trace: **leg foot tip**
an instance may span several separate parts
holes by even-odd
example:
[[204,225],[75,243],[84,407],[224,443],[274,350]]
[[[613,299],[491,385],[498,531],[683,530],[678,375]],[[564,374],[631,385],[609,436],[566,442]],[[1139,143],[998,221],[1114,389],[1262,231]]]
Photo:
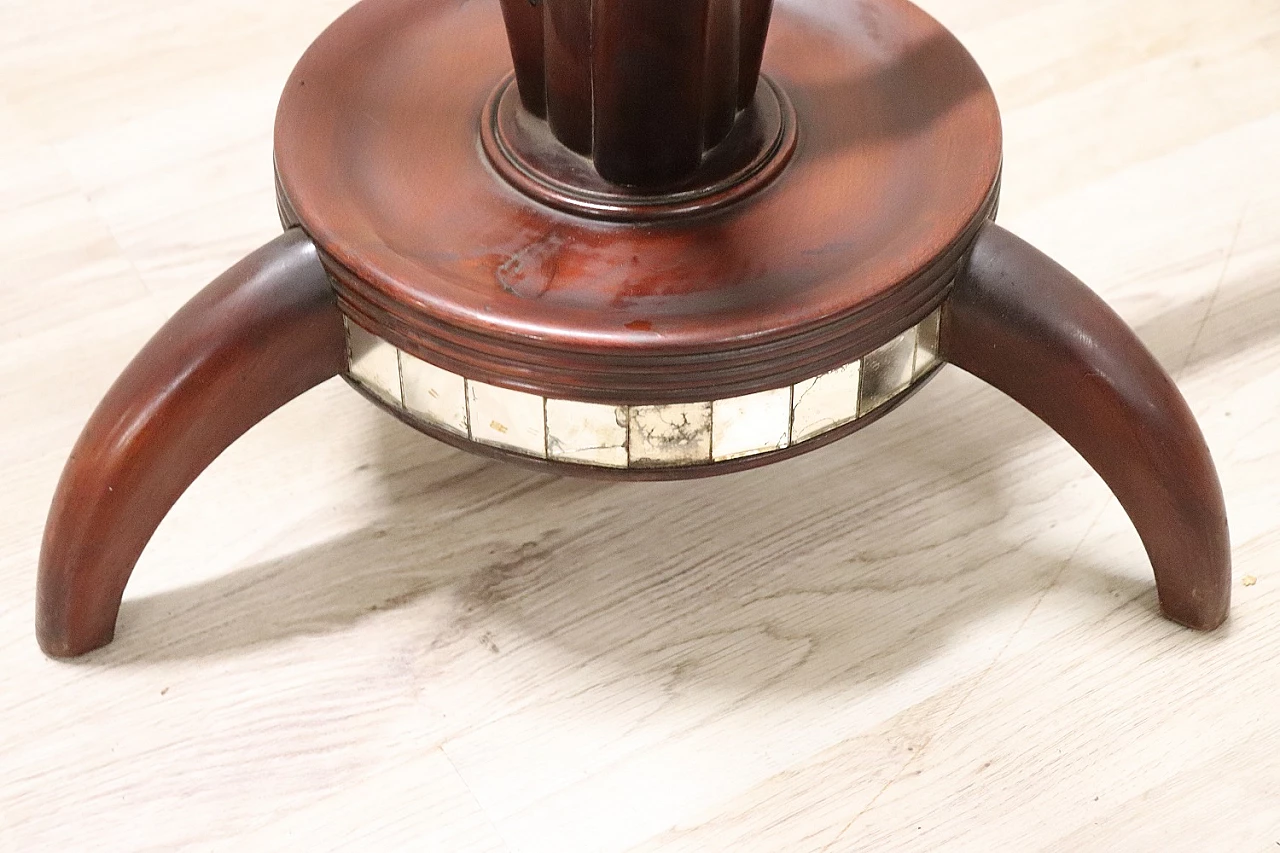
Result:
[[1195,630],[1205,632],[1214,630],[1222,626],[1228,617],[1229,607],[1225,602],[1222,606],[1211,608],[1200,608],[1196,609],[1176,608],[1161,605],[1161,613],[1167,619],[1185,627]]
[[111,643],[114,637],[114,630],[108,632],[104,635],[91,638],[77,638],[71,637],[64,633],[47,631],[37,628],[37,642],[43,654],[52,659],[68,659],[81,656]]

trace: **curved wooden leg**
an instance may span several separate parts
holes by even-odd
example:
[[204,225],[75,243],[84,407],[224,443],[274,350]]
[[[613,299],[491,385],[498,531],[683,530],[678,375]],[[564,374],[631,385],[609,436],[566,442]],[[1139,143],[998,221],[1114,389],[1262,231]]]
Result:
[[1170,377],[1125,323],[1078,279],[1028,244],[995,225],[987,225],[979,237],[942,315],[941,347],[946,359],[999,389],[1021,403],[1067,440],[1106,481],[1138,529],[1154,569],[1161,607],[1167,617],[1191,628],[1213,629],[1226,620],[1230,595],[1230,548],[1222,491],[1208,448],[1190,410]]
[[245,258],[205,288],[164,325],[120,376],[89,420],[71,454],[56,491],[45,530],[40,559],[37,598],[37,638],[48,656],[76,656],[111,642],[122,593],[138,558],[157,526],[189,484],[234,440],[282,404],[344,369],[345,333],[332,290],[309,237],[295,228]]

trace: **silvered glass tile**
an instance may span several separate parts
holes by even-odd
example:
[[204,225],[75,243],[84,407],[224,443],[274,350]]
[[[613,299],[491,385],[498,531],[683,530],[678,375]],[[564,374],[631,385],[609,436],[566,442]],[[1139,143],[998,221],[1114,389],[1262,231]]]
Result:
[[546,457],[544,397],[469,380],[467,384],[468,406],[468,422],[472,440],[539,457]]
[[939,360],[939,341],[941,308],[937,308],[917,326],[917,339],[914,366],[914,376],[918,377],[933,367]]
[[908,387],[913,376],[916,334],[916,330],[912,328],[862,358],[862,380],[859,401],[859,416],[883,404]]
[[351,377],[379,397],[392,403],[398,407],[402,405],[402,400],[398,352],[395,347],[366,331],[356,323],[344,318],[347,331],[348,359],[348,372]]
[[789,441],[791,413],[791,388],[782,388],[713,402],[712,416],[712,452],[714,460],[726,460],[785,448]]
[[634,466],[666,466],[700,464],[711,460],[711,427],[712,405],[708,403],[672,404],[631,407],[629,423],[629,463]]
[[547,444],[548,459],[609,467],[626,467],[628,462],[627,444],[628,436],[628,407],[551,399],[546,401]]
[[406,410],[428,422],[463,435],[468,435],[465,380],[461,376],[401,352],[401,369],[403,401]]
[[790,441],[794,444],[828,431],[855,419],[857,415],[861,366],[855,361],[814,378],[795,384],[793,391],[793,419]]

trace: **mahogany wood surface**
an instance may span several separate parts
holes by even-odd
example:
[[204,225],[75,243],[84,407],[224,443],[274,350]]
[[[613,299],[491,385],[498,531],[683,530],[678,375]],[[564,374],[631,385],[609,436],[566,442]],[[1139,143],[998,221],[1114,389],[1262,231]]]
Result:
[[1197,629],[1214,629],[1226,619],[1230,602],[1231,554],[1222,490],[1208,449],[1193,415],[1172,379],[1122,319],[1072,274],[1014,235],[991,223],[982,230],[942,313],[941,340],[944,358],[1012,396],[1065,438],[1106,481],[1138,530],[1155,571],[1161,609],[1172,620]]
[[524,108],[536,117],[547,118],[546,69],[544,39],[544,7],[529,0],[500,0],[519,92]]
[[193,480],[235,439],[282,405],[345,367],[345,336],[332,290],[310,239],[294,228],[245,258],[211,283],[166,323],[115,382],[85,427],[67,463],[50,509],[40,556],[37,599],[37,637],[44,652],[57,657],[78,655],[111,642],[122,593],[136,562],[158,524]]
[[592,160],[601,175],[616,183],[639,187],[664,187],[697,171],[703,156],[727,135],[740,109],[749,109],[756,86],[772,0],[628,0],[504,0],[502,5],[522,102],[533,115],[547,118],[560,143]]
[[[512,70],[506,35],[539,27],[523,12],[506,20],[492,4],[415,0],[364,0],[335,22],[308,50],[289,79],[277,116],[275,154],[282,208],[314,238],[338,287],[341,307],[361,325],[413,355],[475,380],[557,398],[614,403],[694,402],[766,390],[820,374],[875,348],[923,318],[943,298],[966,246],[996,204],[1002,136],[994,95],[972,56],[938,22],[905,0],[826,4],[781,2],[774,5],[762,69],[795,107],[797,134],[794,153],[773,182],[722,210],[668,221],[626,224],[568,215],[517,192],[489,166],[476,140],[485,106]],[[580,120],[574,99],[557,93],[583,61],[566,17],[585,3],[551,3],[542,18],[550,125],[569,128]],[[762,27],[766,9],[750,4],[746,26]],[[519,69],[530,52],[516,50]]]
[[601,176],[592,161],[557,141],[548,122],[526,109],[513,84],[497,87],[480,120],[481,141],[490,164],[508,183],[533,199],[571,214],[612,221],[643,222],[705,214],[744,199],[772,183],[794,154],[797,135],[795,110],[785,92],[768,80],[758,86],[752,104],[729,126],[724,137],[702,157],[696,169],[676,183],[654,190],[614,183]]
[[[713,25],[711,0],[672,3],[667,0],[636,0],[627,3],[607,2],[591,3],[591,25],[588,37],[591,48],[590,77],[577,83],[590,93],[592,112],[591,156],[601,175],[618,184],[659,185],[673,182],[697,169],[704,149],[713,147],[728,129],[737,105],[737,67],[717,67],[707,49],[709,36],[720,40],[720,15]],[[719,113],[722,102],[730,104],[728,118]]]

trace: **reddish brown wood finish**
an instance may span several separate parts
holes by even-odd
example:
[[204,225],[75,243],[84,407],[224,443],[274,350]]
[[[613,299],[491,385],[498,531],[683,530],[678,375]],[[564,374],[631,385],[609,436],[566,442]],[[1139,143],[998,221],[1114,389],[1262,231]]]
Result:
[[258,250],[211,283],[159,330],[108,392],[82,432],[55,493],[41,549],[37,598],[37,637],[44,652],[57,657],[78,655],[111,642],[122,593],[136,562],[154,530],[189,484],[236,438],[292,398],[345,368],[345,337],[334,294],[310,240],[295,228]]
[[[630,0],[619,2],[593,2],[591,31],[593,122],[592,158],[599,173],[613,183],[642,186],[671,184],[696,170],[701,160],[707,119],[721,100],[718,90],[728,88],[736,110],[736,72],[731,78],[708,66],[706,53],[711,0]],[[545,0],[550,6],[564,0]]]
[[[697,216],[628,225],[567,215],[517,192],[488,165],[475,137],[485,106],[512,69],[502,20],[493,5],[446,0],[364,0],[335,23],[307,52],[287,84],[276,125],[276,158],[282,207],[313,236],[338,287],[342,308],[362,325],[415,356],[476,380],[553,397],[612,403],[694,402],[777,388],[843,364],[909,328],[944,297],[961,257],[995,203],[1001,153],[999,116],[990,87],[970,55],[941,25],[905,0],[852,3],[778,2],[773,10],[763,69],[793,103],[799,130],[794,155],[773,182],[734,204]],[[543,22],[548,93],[582,70],[575,44],[553,14],[566,3],[547,7]],[[769,4],[747,2],[739,26],[763,28]]]
[[745,109],[754,96],[758,82],[767,34],[769,28],[773,4],[773,0],[740,0],[739,21],[742,29],[740,39],[742,50],[739,60],[739,70],[738,105],[740,109]]
[[[591,0],[558,0],[554,4],[543,1],[538,7],[544,10],[543,22],[546,111],[548,122],[555,136],[570,149],[584,155],[592,153],[592,142],[591,31]],[[531,44],[526,47],[513,49],[513,53],[532,52],[536,46]]]
[[1230,546],[1222,492],[1210,454],[1193,415],[1171,378],[1124,322],[1106,304],[1061,266],[998,226],[988,225],[981,233],[944,309],[941,329],[943,354],[948,360],[1010,395],[1066,439],[1106,481],[1138,529],[1155,571],[1161,608],[1168,618],[1194,629],[1213,629],[1226,620],[1230,597]]
[[729,126],[726,136],[702,158],[696,169],[679,183],[654,192],[612,183],[600,176],[592,163],[561,144],[551,133],[549,124],[526,111],[511,85],[499,86],[481,118],[480,139],[488,160],[506,182],[537,201],[575,215],[614,221],[648,223],[707,213],[740,201],[768,186],[787,165],[794,151],[797,136],[795,110],[783,91],[768,81],[759,86],[752,107]]
[[656,188],[674,184],[696,171],[703,155],[727,135],[738,111],[751,105],[767,30],[769,3],[758,0],[677,0],[503,0],[503,9],[522,102],[536,116],[546,116],[559,143],[592,159],[600,175],[615,184]]

